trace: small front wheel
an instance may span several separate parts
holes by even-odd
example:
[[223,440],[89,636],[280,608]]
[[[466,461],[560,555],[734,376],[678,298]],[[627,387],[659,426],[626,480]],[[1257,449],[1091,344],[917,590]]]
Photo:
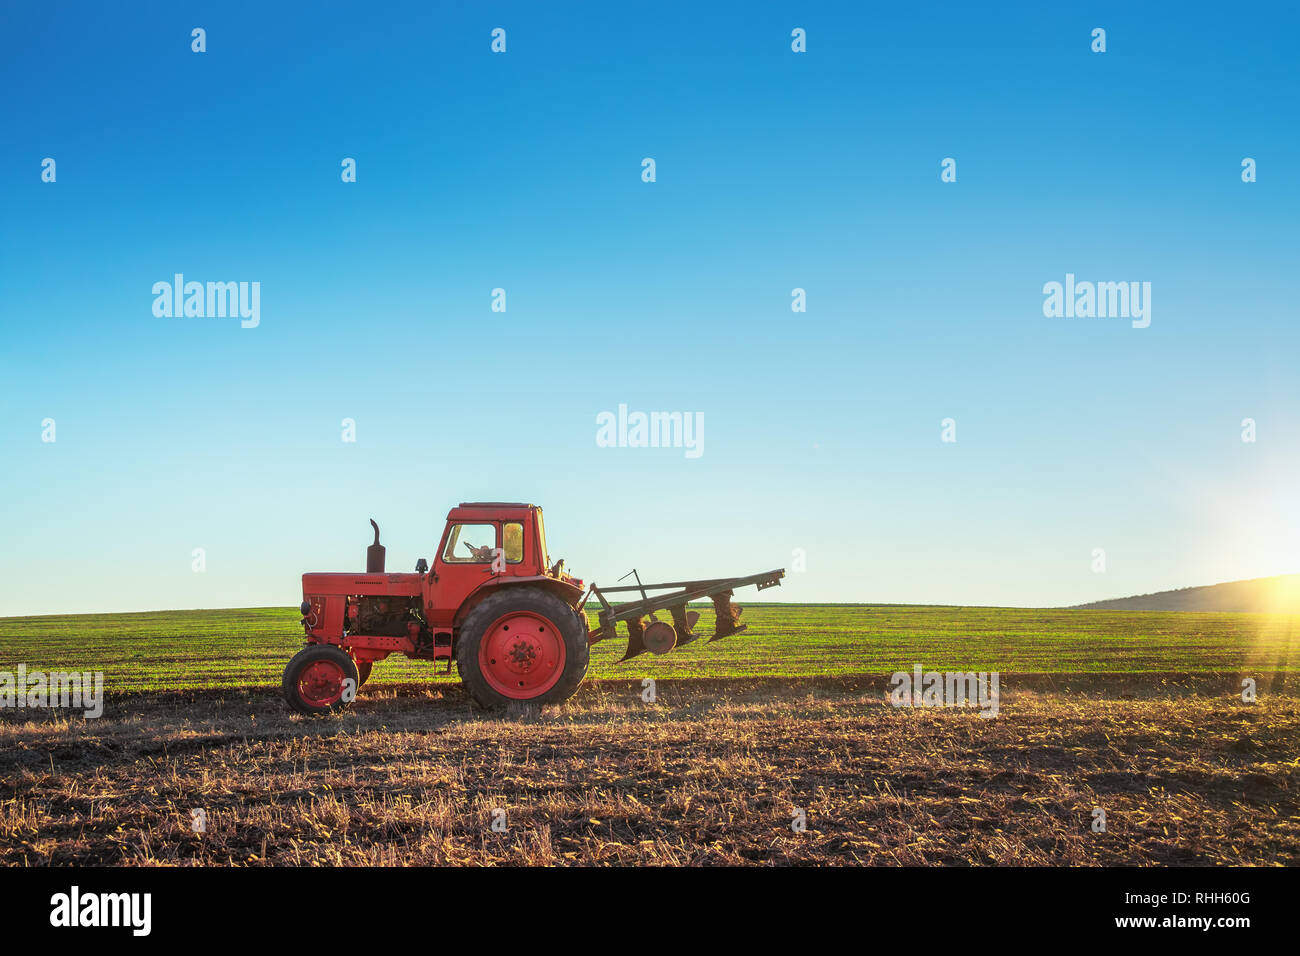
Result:
[[295,711],[308,716],[321,716],[341,710],[353,701],[360,683],[358,671],[355,663],[347,653],[333,645],[313,644],[298,652],[287,665],[283,676],[282,687],[285,700]]

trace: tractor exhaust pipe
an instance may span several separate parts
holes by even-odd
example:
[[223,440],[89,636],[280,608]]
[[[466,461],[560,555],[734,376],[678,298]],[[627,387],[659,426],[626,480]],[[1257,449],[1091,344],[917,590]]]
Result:
[[366,572],[372,574],[385,572],[385,555],[386,549],[379,543],[379,529],[374,519],[369,519],[374,531],[374,543],[367,548],[367,561]]

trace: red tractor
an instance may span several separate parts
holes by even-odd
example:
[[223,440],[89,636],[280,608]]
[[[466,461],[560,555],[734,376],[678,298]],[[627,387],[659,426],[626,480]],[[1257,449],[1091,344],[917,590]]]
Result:
[[[304,573],[302,623],[309,643],[285,667],[283,694],[292,708],[307,715],[327,714],[347,706],[370,675],[373,664],[393,653],[444,663],[449,674],[453,659],[468,693],[482,706],[498,707],[514,702],[557,703],[573,695],[587,672],[590,645],[616,634],[616,622],[626,622],[630,643],[622,661],[648,650],[659,655],[698,638],[691,629],[699,615],[687,603],[710,597],[718,614],[714,640],[746,630],[739,622],[741,609],[730,604],[732,589],[752,584],[762,589],[780,584],[783,569],[743,578],[680,582],[599,589],[563,572],[564,560],[549,563],[541,507],[522,503],[472,502],[451,509],[432,568],[421,558],[412,573],[387,573],[377,524],[367,556],[367,573]],[[598,627],[590,628],[585,609],[589,597],[599,600]],[[612,605],[605,595],[638,591],[641,599]],[[666,610],[672,622],[657,619]],[[652,597],[650,591],[671,591]]]

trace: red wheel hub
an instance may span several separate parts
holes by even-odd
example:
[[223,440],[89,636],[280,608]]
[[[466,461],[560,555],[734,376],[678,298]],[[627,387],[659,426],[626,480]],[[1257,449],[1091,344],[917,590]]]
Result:
[[308,703],[317,707],[327,707],[339,701],[343,693],[343,683],[346,675],[340,665],[331,661],[321,660],[312,662],[301,672],[298,683],[299,694]]
[[530,699],[545,693],[557,683],[564,669],[566,654],[564,639],[558,628],[546,616],[531,612],[512,612],[501,617],[489,627],[479,646],[479,668],[487,683],[497,692],[511,699]]

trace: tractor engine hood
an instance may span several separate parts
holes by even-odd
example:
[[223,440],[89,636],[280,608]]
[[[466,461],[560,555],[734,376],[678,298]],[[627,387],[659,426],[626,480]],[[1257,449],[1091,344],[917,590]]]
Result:
[[421,595],[423,575],[416,573],[307,573],[302,576],[303,595],[383,595],[416,597]]

